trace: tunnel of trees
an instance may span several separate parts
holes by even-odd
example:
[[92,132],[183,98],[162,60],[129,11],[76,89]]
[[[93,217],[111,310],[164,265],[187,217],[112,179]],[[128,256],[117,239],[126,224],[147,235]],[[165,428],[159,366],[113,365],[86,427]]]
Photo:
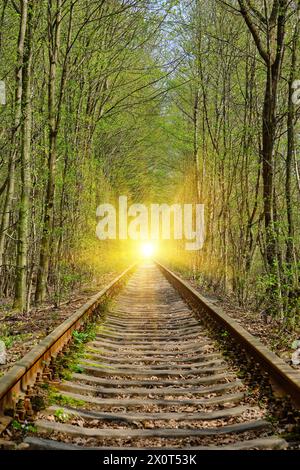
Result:
[[103,202],[114,202],[124,193],[132,202],[161,203],[201,202],[205,207],[206,238],[202,251],[186,252],[181,241],[171,241],[159,255],[169,266],[193,279],[201,286],[223,295],[229,295],[241,306],[250,306],[260,314],[277,319],[290,330],[299,329],[299,258],[300,143],[299,132],[300,81],[300,1],[280,0],[47,0],[0,0],[0,80],[5,83],[5,98],[0,107],[0,293],[3,305],[14,311],[28,312],[45,301],[60,302],[75,286],[97,278],[100,273],[128,266],[134,256],[134,250],[120,241],[99,242],[95,235],[96,207]]

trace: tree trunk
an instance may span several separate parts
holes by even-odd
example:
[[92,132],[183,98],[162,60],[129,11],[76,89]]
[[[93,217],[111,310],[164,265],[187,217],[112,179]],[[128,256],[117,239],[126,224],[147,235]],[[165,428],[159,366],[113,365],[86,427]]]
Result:
[[11,206],[15,188],[15,164],[17,149],[17,140],[20,128],[21,118],[22,85],[22,78],[24,47],[25,35],[27,23],[27,0],[21,1],[21,7],[17,55],[16,78],[15,101],[15,110],[14,123],[11,140],[11,148],[8,167],[8,180],[1,224],[0,229],[0,270],[3,270],[4,257],[6,236],[9,226]]
[[287,145],[286,168],[286,179],[285,183],[286,195],[286,205],[288,229],[286,245],[286,263],[290,269],[294,259],[294,221],[292,197],[292,189],[291,185],[295,147],[295,106],[293,102],[293,92],[294,94],[293,84],[296,77],[295,75],[297,62],[297,48],[299,37],[299,20],[298,20],[295,27],[292,44],[292,51],[289,82],[288,116],[287,119],[287,137],[288,141]]
[[32,44],[33,23],[33,16],[34,0],[29,0],[28,4],[27,25],[24,47],[24,64],[22,74],[22,85],[23,89],[22,96],[22,117],[21,140],[21,196],[19,212],[17,252],[17,259],[16,274],[14,307],[22,311],[26,310],[27,261],[29,233],[30,207],[31,173],[31,101]]
[[238,0],[240,11],[251,34],[255,43],[256,47],[266,66],[266,76],[264,100],[262,119],[262,149],[261,153],[262,159],[263,197],[265,235],[264,257],[267,274],[271,275],[266,291],[269,302],[269,309],[273,311],[277,307],[281,308],[281,282],[279,269],[278,236],[274,223],[274,210],[276,210],[274,198],[274,152],[277,126],[276,117],[278,90],[278,85],[281,73],[283,56],[285,48],[285,37],[289,3],[288,0],[273,0],[268,6],[266,2],[262,13],[247,0]]
[[60,44],[61,16],[61,0],[57,0],[57,11],[54,19],[52,15],[53,5],[53,0],[50,0],[48,8],[48,29],[49,51],[49,71],[48,94],[48,114],[49,136],[49,150],[47,168],[48,172],[44,215],[39,264],[35,297],[36,302],[40,302],[44,300],[46,292],[46,285],[48,276],[50,252],[50,245],[52,226],[55,188],[56,161],[57,155],[57,145],[58,123],[56,115],[56,86],[58,59]]
[[274,164],[273,158],[276,125],[275,120],[275,115],[276,103],[275,99],[277,88],[277,80],[272,75],[271,66],[267,66],[267,76],[263,112],[262,140],[263,190],[264,215],[266,238],[266,259],[268,267],[272,272],[276,258],[275,249],[276,247],[274,229],[273,210],[273,200]]

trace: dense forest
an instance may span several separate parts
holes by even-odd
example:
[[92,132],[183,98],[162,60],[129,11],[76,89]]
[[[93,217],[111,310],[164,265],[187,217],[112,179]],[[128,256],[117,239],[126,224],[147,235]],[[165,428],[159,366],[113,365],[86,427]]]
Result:
[[127,195],[132,202],[199,202],[205,205],[206,239],[202,250],[187,253],[181,241],[163,242],[158,256],[175,269],[193,277],[202,286],[231,295],[242,305],[252,305],[257,311],[277,317],[295,329],[299,320],[299,235],[300,165],[299,160],[300,52],[300,1],[277,0],[0,0],[0,80],[5,84],[6,96],[0,107],[0,296],[16,310],[26,311],[50,298],[58,301],[78,283],[86,282],[105,270],[125,268],[134,259],[135,249],[126,242],[110,240],[100,243],[95,235],[97,206],[102,202],[115,202],[119,195]]

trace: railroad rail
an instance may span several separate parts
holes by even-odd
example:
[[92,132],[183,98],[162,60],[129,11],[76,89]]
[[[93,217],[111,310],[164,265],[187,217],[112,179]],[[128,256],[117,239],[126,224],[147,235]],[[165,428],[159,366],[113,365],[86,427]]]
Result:
[[[63,353],[72,337],[72,331],[79,328],[96,313],[107,297],[115,296],[115,301],[98,324],[96,338],[86,345],[85,352],[78,365],[79,369],[68,379],[53,384],[63,401],[40,412],[35,422],[39,436],[28,436],[25,441],[34,449],[126,448],[161,448],[165,447],[201,449],[263,449],[286,448],[287,442],[274,434],[271,423],[265,419],[264,412],[247,398],[247,388],[228,364],[213,341],[202,318],[228,331],[235,339],[270,375],[295,402],[299,405],[300,391],[299,373],[287,365],[221,310],[212,305],[185,282],[161,264],[148,263],[140,266],[132,266],[66,321],[19,362],[0,382],[0,401],[3,412],[17,410],[20,396],[25,404],[25,414],[32,414],[30,403],[33,383],[51,379],[56,356]],[[116,295],[126,281],[126,286]]]
[[290,397],[295,407],[300,408],[300,374],[298,370],[294,369],[269,349],[258,339],[245,330],[238,322],[233,319],[222,310],[211,303],[198,292],[190,285],[160,263],[157,263],[161,271],[169,281],[195,310],[203,320],[204,316],[208,321],[213,323],[216,327],[220,327],[227,331],[236,341],[248,355],[256,361],[260,368],[264,370],[269,376],[270,381],[276,392]]
[[7,374],[0,379],[0,412],[1,414],[14,412],[18,399],[25,397],[30,387],[34,384],[37,379],[40,379],[43,373],[47,375],[48,371],[57,355],[61,353],[71,340],[73,331],[81,329],[87,322],[92,320],[101,305],[114,295],[119,288],[125,283],[128,277],[135,268],[135,264],[133,264],[102,290],[97,294],[66,320],[19,361],[17,362]]

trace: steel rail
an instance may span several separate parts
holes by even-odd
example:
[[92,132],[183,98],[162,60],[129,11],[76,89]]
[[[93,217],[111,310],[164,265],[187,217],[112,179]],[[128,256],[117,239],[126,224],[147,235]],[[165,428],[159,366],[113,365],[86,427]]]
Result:
[[50,364],[69,342],[72,338],[72,332],[77,329],[82,327],[87,321],[91,320],[99,307],[107,298],[112,297],[115,292],[125,281],[135,268],[136,263],[134,263],[86,303],[66,320],[14,365],[9,372],[0,379],[0,415],[6,413],[10,410],[14,410],[18,399],[25,396],[29,386],[30,388],[36,381],[38,374],[42,374],[43,370],[50,365]]
[[300,375],[299,371],[294,369],[269,349],[257,338],[251,334],[236,321],[228,315],[220,308],[215,306],[199,293],[187,282],[183,280],[170,270],[159,262],[155,261],[160,270],[168,280],[182,296],[194,309],[200,316],[205,316],[221,328],[225,329],[230,335],[241,347],[268,375],[272,386],[275,386],[275,390],[290,397],[294,405],[298,408],[300,407]]

